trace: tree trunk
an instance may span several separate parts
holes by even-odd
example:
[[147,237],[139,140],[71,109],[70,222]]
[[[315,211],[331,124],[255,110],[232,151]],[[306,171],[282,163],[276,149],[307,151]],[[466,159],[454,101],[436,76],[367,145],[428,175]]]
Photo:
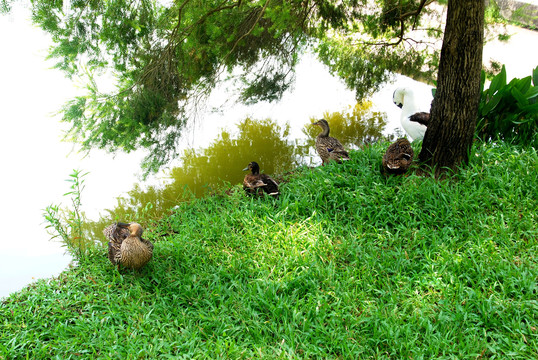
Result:
[[448,4],[447,19],[441,53],[436,92],[431,109],[431,118],[424,139],[419,158],[423,165],[433,167],[437,177],[447,169],[456,169],[459,165],[468,163],[476,124],[476,119],[480,94],[480,78],[482,62],[485,5],[483,0],[449,0]]

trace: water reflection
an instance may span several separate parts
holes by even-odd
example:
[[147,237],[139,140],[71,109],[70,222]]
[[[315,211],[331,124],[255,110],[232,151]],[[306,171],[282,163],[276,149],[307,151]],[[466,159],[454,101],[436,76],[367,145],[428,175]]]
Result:
[[[186,149],[180,159],[182,165],[171,170],[168,175],[169,181],[165,186],[152,186],[143,190],[138,184],[124,197],[118,198],[115,209],[108,209],[98,222],[88,224],[86,231],[92,233],[90,238],[102,239],[101,230],[112,221],[136,219],[140,222],[147,222],[160,217],[179,202],[202,196],[241,183],[245,175],[242,170],[251,160],[259,163],[262,172],[273,175],[286,173],[300,165],[309,164],[312,160],[315,138],[319,132],[318,128],[306,123],[303,129],[305,139],[290,139],[290,123],[280,124],[271,119],[257,120],[246,118],[237,125],[237,132],[233,133],[224,129],[206,149]],[[331,128],[331,135],[338,138],[348,148],[358,148],[366,143],[378,140],[383,137],[382,132],[388,120],[385,113],[371,111],[372,103],[368,101],[358,103],[340,112],[326,113],[322,116],[329,121]]]
[[[330,136],[337,138],[346,148],[361,148],[364,144],[372,143],[384,138],[391,140],[393,136],[389,135],[387,136],[383,135],[383,130],[387,124],[387,114],[384,112],[372,111],[372,101],[362,101],[340,112],[324,113],[323,118],[328,121],[330,128]],[[319,127],[308,124],[303,127],[303,133],[308,137],[308,145],[314,147],[316,137],[320,131]],[[310,119],[314,122],[319,119]]]
[[185,151],[182,160],[182,166],[172,170],[170,174],[176,187],[186,185],[193,191],[196,196],[200,196],[219,187],[222,183],[236,184],[241,182],[245,174],[242,170],[252,161],[256,161],[260,165],[261,171],[269,174],[282,173],[290,170],[305,162],[304,158],[308,151],[307,146],[289,138],[290,127],[288,123],[281,125],[270,119],[260,120],[253,120],[248,118],[236,125],[239,131],[238,136],[234,136],[229,132],[225,130],[214,140],[208,148],[197,151],[193,150]]

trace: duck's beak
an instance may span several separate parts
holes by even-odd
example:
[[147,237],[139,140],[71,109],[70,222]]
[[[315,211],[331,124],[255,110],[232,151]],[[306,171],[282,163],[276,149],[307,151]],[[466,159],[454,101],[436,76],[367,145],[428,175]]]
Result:
[[248,171],[249,169],[248,165],[247,167],[242,170],[244,171]]

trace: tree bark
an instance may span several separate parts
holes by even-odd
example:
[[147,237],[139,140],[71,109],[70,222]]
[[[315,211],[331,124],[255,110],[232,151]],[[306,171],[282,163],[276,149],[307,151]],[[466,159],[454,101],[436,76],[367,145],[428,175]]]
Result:
[[431,118],[424,139],[419,158],[424,168],[433,167],[437,177],[449,169],[455,170],[459,165],[468,163],[476,125],[476,119],[480,94],[480,77],[482,65],[482,58],[485,4],[484,0],[449,0],[446,23],[439,67],[436,93],[431,108]]

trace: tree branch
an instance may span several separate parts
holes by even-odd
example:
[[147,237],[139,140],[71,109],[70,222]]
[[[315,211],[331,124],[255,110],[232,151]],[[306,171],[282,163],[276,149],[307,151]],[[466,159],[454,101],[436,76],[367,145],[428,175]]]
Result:
[[415,20],[414,20],[412,29],[416,31],[416,26],[419,16],[424,8],[424,7],[428,6],[436,0],[421,0],[421,1],[417,9],[408,12],[401,15],[398,19],[400,22],[400,31],[397,37],[399,39],[395,42],[364,42],[363,45],[376,46],[396,46],[400,44],[404,40],[405,28],[405,21],[408,17],[415,16]]
[[234,43],[230,51],[224,56],[223,61],[224,62],[228,57],[235,49],[238,43],[252,32],[254,28],[259,21],[263,15],[270,1],[271,0],[267,0],[263,7],[260,11],[256,19],[253,23],[249,30],[247,31],[238,38]]

